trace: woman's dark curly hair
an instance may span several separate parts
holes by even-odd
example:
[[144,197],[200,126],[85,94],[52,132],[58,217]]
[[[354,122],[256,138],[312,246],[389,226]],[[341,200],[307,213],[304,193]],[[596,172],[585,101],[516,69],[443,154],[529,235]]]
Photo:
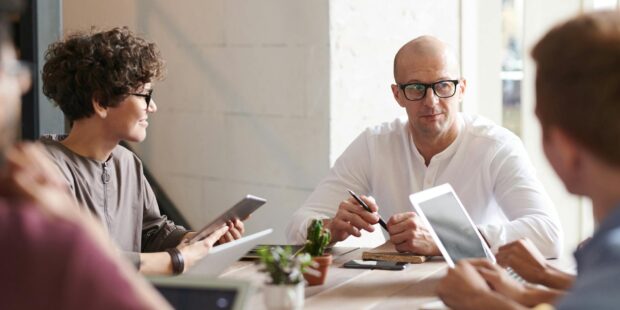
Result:
[[79,33],[70,36],[64,40],[51,44],[46,53],[42,76],[44,94],[56,103],[71,122],[83,118],[90,117],[94,112],[92,102],[93,98],[105,107],[118,105],[131,92],[136,91],[145,84],[163,78],[164,72],[164,64],[159,51],[156,45],[136,36],[127,28],[123,27],[89,34]]

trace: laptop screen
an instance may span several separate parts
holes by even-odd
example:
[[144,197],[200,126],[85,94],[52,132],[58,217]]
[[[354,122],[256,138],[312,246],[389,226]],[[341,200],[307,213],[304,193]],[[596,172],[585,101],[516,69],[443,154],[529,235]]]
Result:
[[176,309],[186,309],[190,310],[195,309],[233,309],[233,307],[237,293],[236,289],[230,288],[226,289],[222,288],[201,288],[179,287],[159,286],[155,285],[157,289],[172,306]]
[[167,301],[176,309],[223,309],[240,310],[245,308],[248,297],[252,294],[253,290],[250,282],[217,278],[200,277],[188,275],[181,275],[173,277],[149,277],[148,279]]
[[452,192],[448,192],[421,202],[418,204],[449,255],[455,263],[461,259],[468,258],[488,258],[486,252],[478,235],[475,227],[470,221],[467,215],[457,199]]

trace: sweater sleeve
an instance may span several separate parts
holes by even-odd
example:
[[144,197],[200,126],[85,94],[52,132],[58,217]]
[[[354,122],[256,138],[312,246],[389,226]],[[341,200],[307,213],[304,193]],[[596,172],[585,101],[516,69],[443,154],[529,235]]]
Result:
[[141,243],[142,252],[159,252],[169,248],[176,247],[181,241],[183,237],[188,231],[183,226],[177,225],[166,217],[165,215],[161,215],[155,196],[151,187],[147,180],[143,176],[143,194],[145,197],[144,202],[142,234],[142,245]]

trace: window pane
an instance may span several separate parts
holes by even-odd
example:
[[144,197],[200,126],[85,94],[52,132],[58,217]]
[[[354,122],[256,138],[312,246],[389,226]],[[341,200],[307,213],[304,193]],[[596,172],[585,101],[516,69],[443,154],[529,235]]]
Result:
[[502,81],[503,107],[502,113],[503,115],[503,126],[514,132],[517,135],[521,136],[521,79],[506,79]]
[[502,70],[500,77],[502,81],[502,125],[520,136],[521,132],[521,83],[523,75],[523,0],[502,0],[502,41],[503,47]]

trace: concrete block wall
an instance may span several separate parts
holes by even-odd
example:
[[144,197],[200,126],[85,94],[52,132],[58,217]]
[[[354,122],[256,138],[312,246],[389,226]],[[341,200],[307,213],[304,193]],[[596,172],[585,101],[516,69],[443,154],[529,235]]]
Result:
[[245,0],[120,1],[68,0],[64,2],[64,30],[89,29],[92,24],[101,28],[126,25],[158,44],[167,63],[168,76],[165,80],[154,85],[154,98],[159,111],[151,117],[146,141],[136,146],[138,154],[154,173],[173,200],[194,227],[200,227],[249,193],[268,198],[268,203],[247,222],[248,233],[271,227],[276,229],[269,242],[285,242],[283,231],[290,215],[303,201],[329,168],[329,22],[327,1]]

